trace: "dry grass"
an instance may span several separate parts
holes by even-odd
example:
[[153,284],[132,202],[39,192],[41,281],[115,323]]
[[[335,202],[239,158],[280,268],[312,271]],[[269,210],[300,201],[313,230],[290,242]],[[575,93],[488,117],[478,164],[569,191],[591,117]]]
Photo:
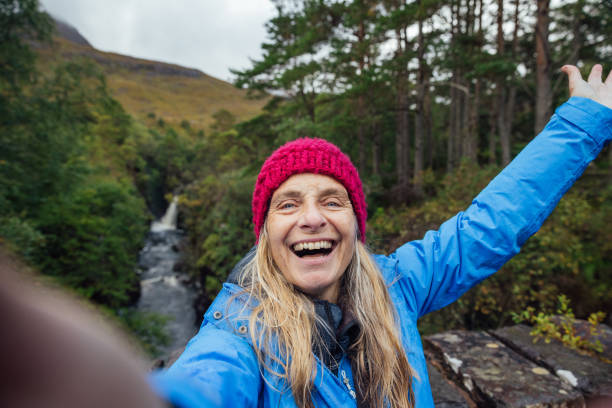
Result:
[[84,58],[96,61],[106,75],[108,86],[113,96],[122,104],[126,111],[138,119],[144,121],[150,113],[170,124],[178,124],[183,120],[188,120],[192,128],[208,130],[213,121],[212,115],[222,109],[229,111],[240,121],[249,119],[260,113],[267,100],[254,100],[246,98],[246,91],[235,88],[232,84],[193,70],[175,65],[135,58],[112,53],[102,52],[89,47],[73,43],[63,38],[55,37],[52,47],[39,48],[41,67],[48,67],[63,61]]

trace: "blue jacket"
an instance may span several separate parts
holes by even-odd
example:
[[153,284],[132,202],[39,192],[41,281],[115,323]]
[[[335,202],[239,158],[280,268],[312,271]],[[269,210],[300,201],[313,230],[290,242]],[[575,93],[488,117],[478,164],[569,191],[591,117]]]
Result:
[[[389,286],[390,295],[399,316],[403,344],[410,363],[417,373],[413,385],[417,408],[434,407],[420,336],[416,328],[418,318],[453,302],[470,288],[495,272],[519,250],[523,243],[536,232],[562,196],[612,137],[612,110],[585,98],[574,97],[559,108],[546,127],[473,201],[467,209],[444,223],[437,231],[429,231],[422,240],[406,243],[389,256],[376,255],[375,259]],[[152,376],[151,383],[160,395],[180,407],[294,407],[295,403],[288,385],[277,380],[259,366],[246,327],[249,312],[244,297],[232,297],[242,290],[236,284],[226,283],[205,315],[199,333],[189,342],[185,351],[170,369]],[[314,383],[313,401],[316,407],[356,407],[350,363],[345,358],[341,361],[337,376],[320,363]]]

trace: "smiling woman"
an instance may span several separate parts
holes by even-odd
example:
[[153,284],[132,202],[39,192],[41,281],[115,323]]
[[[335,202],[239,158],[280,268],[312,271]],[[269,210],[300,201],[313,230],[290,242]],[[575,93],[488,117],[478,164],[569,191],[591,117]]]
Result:
[[335,145],[320,139],[299,139],[281,146],[265,162],[256,181],[252,204],[257,247],[238,265],[205,315],[199,334],[191,340],[183,354],[170,369],[151,378],[157,392],[178,406],[311,407],[434,407],[424,354],[416,323],[421,316],[452,303],[473,286],[497,271],[536,232],[565,192],[612,137],[612,73],[603,84],[601,66],[597,65],[585,83],[575,67],[564,67],[570,79],[571,99],[559,108],[545,129],[474,199],[472,205],[417,241],[405,243],[389,256],[370,254],[365,245],[366,205],[361,182],[353,163]]
[[280,186],[273,195],[265,226],[274,262],[287,281],[309,295],[335,303],[338,298],[341,278],[355,251],[356,233],[356,220],[346,189],[338,182],[329,176],[310,174],[299,174],[291,177]]

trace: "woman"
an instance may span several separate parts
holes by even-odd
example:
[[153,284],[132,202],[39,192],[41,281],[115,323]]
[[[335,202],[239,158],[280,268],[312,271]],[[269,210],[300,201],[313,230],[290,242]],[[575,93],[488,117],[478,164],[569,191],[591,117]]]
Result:
[[585,83],[576,67],[564,66],[570,82],[571,99],[559,108],[545,129],[475,199],[470,207],[418,241],[406,243],[390,256],[370,255],[365,246],[366,205],[359,176],[348,158],[337,147],[319,139],[301,139],[282,146],[266,160],[259,175],[253,196],[253,219],[258,245],[245,263],[237,268],[205,315],[201,330],[189,343],[184,353],[167,372],[159,374],[151,380],[158,393],[179,406],[333,406],[433,407],[433,402],[421,343],[416,324],[418,317],[454,302],[464,292],[500,268],[540,226],[561,197],[612,136],[612,72],[602,84],[602,66],[596,65]]

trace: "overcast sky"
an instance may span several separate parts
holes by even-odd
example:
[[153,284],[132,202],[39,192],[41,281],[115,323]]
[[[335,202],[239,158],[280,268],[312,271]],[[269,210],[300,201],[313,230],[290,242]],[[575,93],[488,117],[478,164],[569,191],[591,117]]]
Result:
[[232,78],[228,68],[245,68],[250,66],[248,57],[256,59],[261,55],[260,45],[265,39],[264,23],[274,15],[274,8],[270,0],[65,0],[40,0],[43,8],[54,16],[72,25],[97,49],[143,58],[167,62],[199,69],[208,74],[224,80]]

